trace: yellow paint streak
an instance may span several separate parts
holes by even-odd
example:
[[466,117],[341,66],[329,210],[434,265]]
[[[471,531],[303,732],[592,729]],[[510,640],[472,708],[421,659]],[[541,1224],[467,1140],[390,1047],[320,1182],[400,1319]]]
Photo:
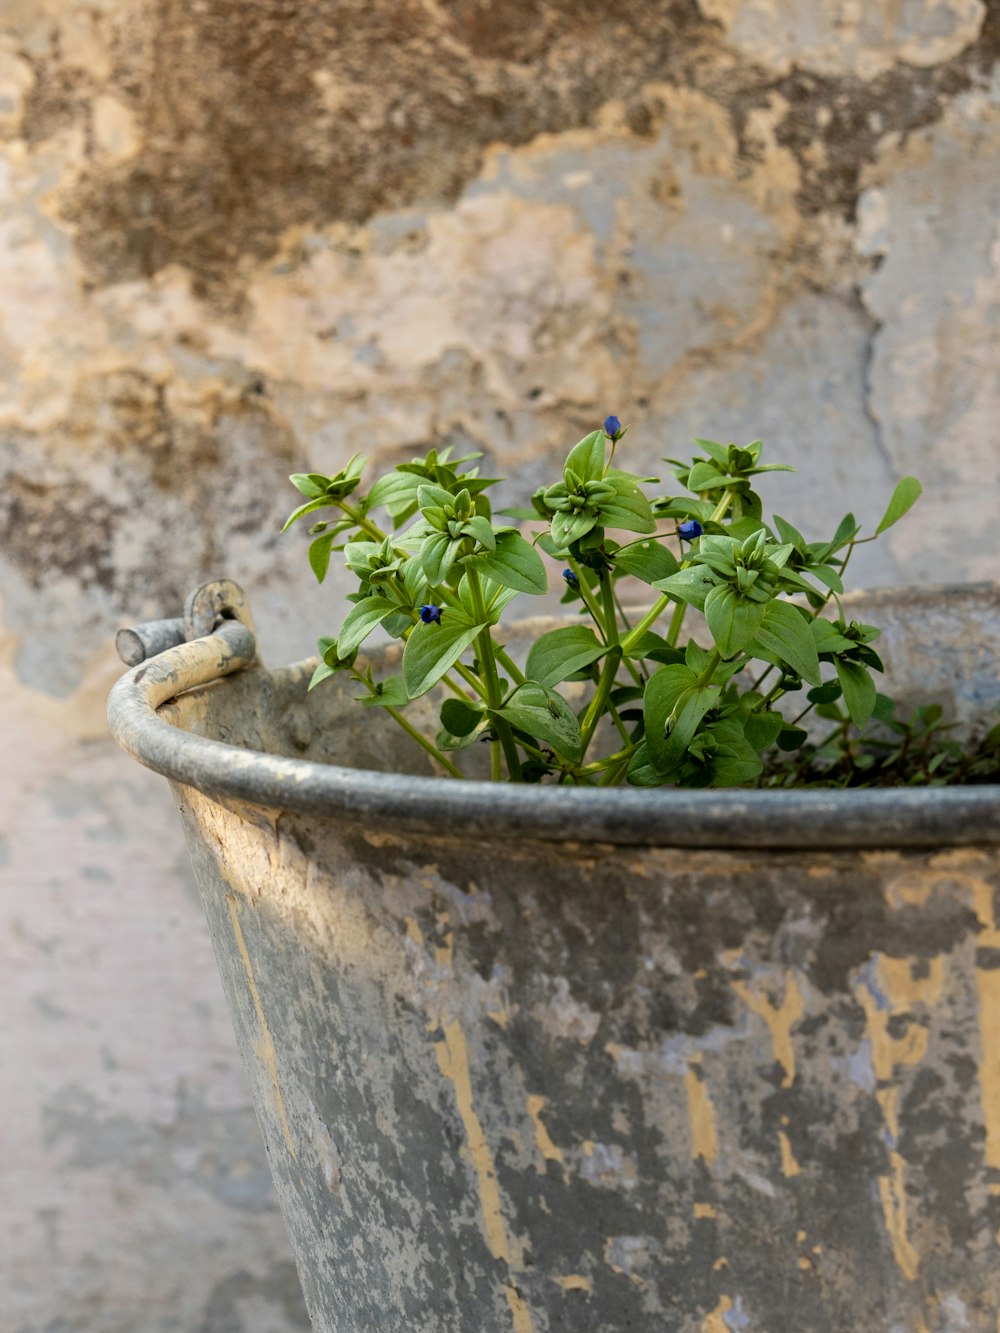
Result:
[[706,1203],[696,1202],[694,1206],[693,1214],[696,1219],[715,1219],[719,1216],[714,1206]]
[[786,1178],[798,1176],[801,1172],[801,1167],[794,1155],[787,1132],[783,1130],[778,1130],[778,1137],[781,1156],[782,1172]]
[[512,1315],[514,1333],[533,1333],[533,1326],[529,1309],[523,1297],[508,1282],[503,1289]]
[[540,1118],[546,1102],[545,1098],[536,1094],[529,1094],[527,1098],[528,1111],[534,1124],[536,1145],[543,1158],[562,1164],[563,1160],[562,1150],[553,1142],[546,1127]]
[[728,1267],[728,1260],[725,1256],[721,1256],[713,1263],[713,1271],[721,1271],[723,1268]]
[[[889,1028],[891,1018],[910,1015],[916,1006],[932,1007],[940,997],[944,978],[944,959],[931,959],[925,975],[919,975],[909,959],[877,955],[877,986],[884,999],[881,1003],[865,983],[859,984],[855,992],[865,1013],[877,1085],[876,1096],[893,1145],[898,1141],[900,1087],[896,1079],[897,1069],[918,1064],[926,1053],[929,1037],[926,1027],[911,1023],[900,1037],[891,1036]],[[897,1264],[907,1280],[916,1280],[920,1257],[908,1237],[907,1200],[905,1186],[905,1160],[893,1146],[889,1154],[890,1173],[879,1178],[879,1193],[886,1227]]]
[[[982,1107],[985,1127],[984,1157],[987,1166],[1000,1170],[1000,968],[976,968],[976,979],[978,996],[981,1056],[979,1069]],[[1000,929],[996,917],[993,888],[988,882],[970,878],[974,910],[982,928],[977,940],[977,947],[1000,949]]]
[[264,1012],[239,918],[239,910],[235,897],[227,893],[227,902],[235,939],[243,964],[258,1021],[260,1036],[254,1044],[254,1050],[270,1075],[276,1107],[287,1146],[293,1158],[298,1160],[279,1084],[276,1053],[272,1036]]
[[565,1291],[579,1290],[591,1293],[593,1289],[592,1279],[584,1275],[574,1274],[552,1279]]
[[406,934],[414,943],[420,947],[424,947],[424,938],[423,933],[418,923],[414,917],[407,916],[405,920]]
[[690,1057],[685,1077],[685,1083],[691,1140],[692,1159],[702,1158],[709,1166],[717,1160],[718,1148],[715,1113],[700,1069],[701,1059],[699,1055]]
[[790,970],[786,973],[783,996],[780,1004],[774,1003],[768,996],[755,992],[746,983],[734,979],[731,984],[735,992],[751,1011],[758,1015],[768,1026],[774,1058],[783,1070],[782,1088],[792,1087],[795,1076],[795,1058],[791,1035],[794,1024],[803,1017],[805,1010],[804,995],[794,972]]
[[729,1296],[723,1295],[720,1300],[715,1310],[706,1317],[701,1326],[701,1333],[731,1333],[724,1319],[724,1315],[732,1310],[733,1302]]
[[[452,1083],[460,1116],[464,1127],[470,1156],[476,1173],[484,1234],[489,1248],[494,1257],[510,1266],[512,1262],[511,1246],[502,1214],[500,1193],[490,1146],[474,1106],[468,1051],[464,1031],[455,1019],[441,1024],[443,1039],[435,1048],[441,1073]],[[523,1298],[508,1281],[505,1285],[505,1293],[513,1320],[514,1333],[533,1333],[530,1313]]]

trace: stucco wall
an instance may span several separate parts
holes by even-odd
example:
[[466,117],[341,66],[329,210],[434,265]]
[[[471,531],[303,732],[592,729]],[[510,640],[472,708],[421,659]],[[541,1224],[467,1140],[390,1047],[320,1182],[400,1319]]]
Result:
[[884,0],[864,6],[823,0],[678,0],[675,4],[460,0],[5,0],[0,48],[0,664],[4,761],[0,775],[0,988],[3,992],[0,1232],[4,1321],[17,1333],[288,1333],[305,1325],[166,786],[123,759],[104,736],[103,697],[117,670],[109,645],[120,622],[176,612],[190,586],[223,573],[247,587],[268,659],[301,657],[335,621],[331,593],[315,593],[299,539],[275,535],[294,497],[284,478],[291,470],[334,468],[356,449],[393,460],[450,440],[479,448],[513,476],[517,499],[551,473],[554,457],[611,410],[630,423],[629,464],[650,472],[695,434],[738,441],[759,436],[801,471],[770,486],[774,503],[812,533],[848,508],[872,521],[896,477],[916,472],[929,492],[914,518],[856,561],[869,583],[995,576],[1000,274],[1000,6],[980,0]]

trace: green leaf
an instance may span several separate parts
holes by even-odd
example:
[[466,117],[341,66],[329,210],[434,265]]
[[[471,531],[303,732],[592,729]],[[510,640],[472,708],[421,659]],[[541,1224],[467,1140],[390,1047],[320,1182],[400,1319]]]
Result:
[[379,596],[370,596],[355,604],[347,616],[337,637],[338,651],[342,657],[346,657],[356,650],[377,626],[387,617],[399,611],[399,605]]
[[578,540],[598,524],[597,516],[585,513],[559,512],[554,515],[551,524],[551,535],[557,551],[563,551],[574,542]]
[[805,540],[803,536],[794,526],[779,515],[775,514],[773,520],[775,529],[781,542],[792,544],[797,550],[805,551]]
[[665,579],[657,580],[652,586],[660,591],[668,593],[675,598],[703,611],[708,592],[715,586],[717,581],[704,566],[693,566],[681,570]]
[[792,725],[786,725],[780,730],[776,743],[778,749],[784,752],[791,752],[800,748],[808,738],[808,732],[803,728]]
[[672,762],[665,735],[667,721],[685,694],[694,692],[697,676],[687,665],[674,664],[662,667],[651,676],[644,689],[643,708],[646,741],[651,761],[660,772],[666,770]]
[[842,594],[844,590],[842,580],[839,574],[833,567],[826,564],[819,564],[808,567],[807,572],[835,593]]
[[647,732],[646,738],[654,764],[668,771],[682,759],[702,720],[718,700],[721,690],[719,686],[701,686],[682,695],[669,734],[664,737]]
[[688,475],[686,484],[691,491],[696,492],[716,489],[725,483],[732,483],[735,479],[724,474],[714,462],[698,461],[692,467]]
[[645,741],[642,741],[632,756],[626,774],[626,780],[630,785],[642,787],[657,787],[663,784],[663,779],[652,766]]
[[309,499],[315,499],[325,494],[328,478],[320,474],[291,474],[288,479],[299,491]]
[[307,692],[312,690],[316,686],[323,681],[336,673],[336,669],[324,662],[320,662],[315,669],[311,677],[307,688]]
[[743,730],[747,743],[758,753],[768,750],[776,741],[785,724],[780,714],[772,711],[751,712],[745,722]]
[[363,706],[370,707],[375,707],[379,706],[397,708],[405,707],[409,700],[404,683],[401,677],[391,676],[378,684],[376,693],[359,699]]
[[489,520],[482,516],[474,516],[463,525],[463,532],[473,538],[489,552],[494,552],[496,548],[496,535]]
[[900,480],[895,488],[884,515],[876,530],[876,536],[891,527],[904,516],[915,503],[922,493],[921,483],[915,477],[907,476]]
[[759,644],[767,653],[772,653],[792,668],[794,672],[811,684],[820,685],[819,658],[809,621],[791,603],[774,600],[766,604],[762,625],[748,649],[752,654],[755,644]]
[[600,643],[591,629],[583,625],[573,625],[548,632],[535,641],[530,650],[525,665],[525,674],[529,679],[547,687],[558,684],[598,659],[606,653],[606,647]]
[[295,522],[306,515],[319,509],[333,507],[336,502],[323,496],[309,501],[295,509],[288,517],[280,530],[282,534]]
[[765,605],[739,596],[732,587],[724,584],[712,588],[705,600],[705,614],[716,645],[724,658],[730,658],[740,651],[754,638],[764,619]]
[[764,769],[754,745],[736,719],[724,719],[711,726],[710,731],[719,748],[712,762],[712,787],[741,786],[756,779]]
[[694,438],[693,443],[705,452],[723,469],[728,468],[729,452],[728,447],[716,442],[700,438]]
[[516,689],[496,714],[506,720],[513,726],[549,745],[562,756],[574,762],[578,762],[582,754],[582,742],[579,720],[571,707],[558,693],[532,680],[528,680]]
[[599,502],[599,507],[602,524],[607,527],[642,533],[651,533],[657,531],[650,503],[631,475],[609,471],[604,480],[615,490],[614,498]]
[[835,664],[838,678],[843,690],[844,701],[854,725],[860,729],[868,722],[874,710],[876,701],[876,687],[868,671],[863,665],[837,657]]
[[330,561],[333,542],[339,534],[336,528],[319,537],[310,544],[308,554],[310,565],[318,582],[322,583],[328,571]]
[[518,591],[537,594],[545,593],[549,587],[544,563],[532,544],[513,529],[496,534],[496,552],[475,555],[465,562],[499,585]]
[[452,736],[461,738],[469,735],[484,721],[484,710],[482,706],[455,698],[447,698],[441,706],[440,719],[443,727]]
[[666,578],[679,571],[678,561],[671,551],[658,540],[645,539],[621,547],[614,553],[614,571],[617,576],[629,576],[637,578],[648,584],[652,584],[661,579]]
[[420,697],[431,689],[469,647],[484,626],[479,624],[472,624],[454,608],[448,608],[439,624],[416,623],[408,638],[403,653],[403,676],[408,696],[412,700]]
[[425,536],[420,547],[419,560],[422,569],[431,585],[439,585],[445,581],[461,550],[461,542],[455,542],[446,534],[432,531]]
[[806,697],[809,702],[815,704],[826,704],[831,703],[839,699],[842,693],[842,687],[838,680],[831,680],[809,690]]
[[584,482],[600,480],[603,476],[605,467],[605,439],[603,430],[596,430],[579,441],[570,452],[564,464],[564,471],[574,471]]

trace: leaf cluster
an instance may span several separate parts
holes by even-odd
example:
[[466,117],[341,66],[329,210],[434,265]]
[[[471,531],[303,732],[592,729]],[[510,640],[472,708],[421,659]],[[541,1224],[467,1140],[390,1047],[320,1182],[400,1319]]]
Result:
[[[855,782],[893,772],[937,782],[956,772],[974,780],[980,764],[954,755],[939,716],[900,723],[876,687],[878,629],[848,619],[840,600],[851,552],[901,519],[921,493],[913,477],[899,482],[873,537],[862,537],[854,516],[846,515],[829,538],[810,540],[778,514],[766,523],[756,479],[787,466],[763,463],[761,441],[742,446],[697,440],[699,453],[688,462],[673,460],[670,492],[650,493],[660,482],[615,467],[615,452],[625,431],[593,430],[568,451],[560,477],[535,491],[530,508],[493,513],[488,494],[496,479],[480,477],[475,453],[454,459],[447,448],[401,464],[362,489],[363,460],[356,456],[335,475],[298,474],[291,479],[305,498],[284,526],[312,517],[309,559],[318,581],[325,580],[332,551],[340,551],[356,585],[337,635],[323,640],[311,687],[341,672],[360,684],[362,704],[386,709],[451,777],[462,776],[451,754],[481,742],[489,745],[493,778],[562,784],[709,787],[816,782]],[[564,602],[579,612],[579,620],[542,634],[519,665],[505,651],[499,624],[518,594],[542,595],[549,587],[548,558],[563,566]],[[402,641],[401,674],[378,680],[356,654],[377,629]],[[404,716],[408,705],[437,687],[442,694],[436,733],[424,736]],[[651,605],[632,619],[623,611],[623,583],[645,585]],[[832,724],[829,739],[812,744],[801,721],[812,710]],[[855,739],[874,719],[889,738],[905,732],[905,740]],[[695,638],[683,631],[689,614],[701,623]]]

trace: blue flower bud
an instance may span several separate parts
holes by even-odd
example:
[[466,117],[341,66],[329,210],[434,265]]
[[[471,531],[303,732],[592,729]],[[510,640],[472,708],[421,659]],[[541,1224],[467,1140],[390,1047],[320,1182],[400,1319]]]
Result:
[[605,419],[603,426],[604,433],[613,440],[617,440],[622,431],[621,421],[616,416],[612,415]]
[[420,607],[419,612],[421,621],[426,624],[437,623],[441,623],[442,614],[442,610],[439,606],[432,604],[427,604]]
[[579,579],[575,572],[569,568],[567,568],[562,571],[562,577],[569,586],[574,588],[579,586]]
[[692,541],[701,536],[703,532],[703,528],[701,523],[693,519],[682,521],[678,526],[677,531],[679,537],[683,540],[688,541]]

